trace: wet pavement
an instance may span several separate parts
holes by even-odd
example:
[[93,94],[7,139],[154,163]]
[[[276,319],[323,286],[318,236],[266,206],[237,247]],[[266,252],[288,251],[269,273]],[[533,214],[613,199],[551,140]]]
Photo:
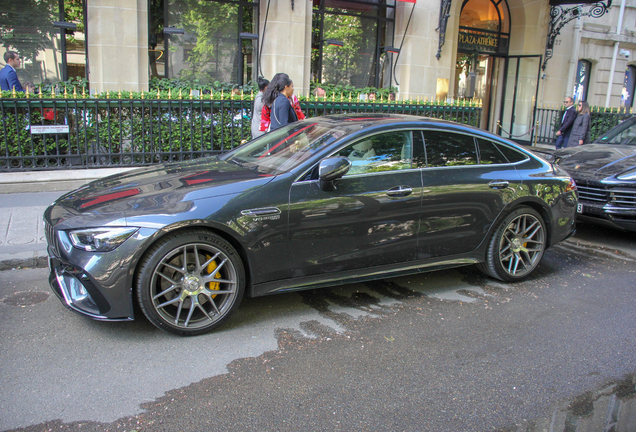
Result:
[[47,289],[44,269],[0,272],[0,363],[4,380],[0,403],[0,429],[95,431],[257,431],[534,431],[635,431],[634,381],[636,370],[636,293],[634,260],[629,252],[636,237],[619,236],[621,249],[611,247],[611,236],[602,232],[597,243],[592,229],[581,243],[560,245],[548,251],[535,277],[521,283],[505,284],[484,277],[472,267],[334,288],[245,300],[225,329],[197,338],[177,338],[158,331],[144,320],[127,323],[93,322],[68,312]]

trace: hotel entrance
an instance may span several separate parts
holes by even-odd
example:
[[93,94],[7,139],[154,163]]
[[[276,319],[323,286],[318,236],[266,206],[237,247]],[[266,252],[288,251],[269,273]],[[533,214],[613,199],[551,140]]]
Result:
[[509,56],[510,24],[510,12],[506,0],[465,0],[462,5],[458,37],[455,77],[455,99],[472,101],[482,103],[483,109],[480,127],[520,142],[530,142],[535,110],[541,60],[541,56]]

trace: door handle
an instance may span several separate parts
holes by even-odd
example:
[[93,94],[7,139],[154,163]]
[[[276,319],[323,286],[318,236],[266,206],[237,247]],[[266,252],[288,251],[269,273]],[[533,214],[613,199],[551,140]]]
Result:
[[508,187],[509,186],[509,182],[504,180],[499,180],[501,181],[492,181],[488,183],[488,186],[494,189],[504,189]]
[[391,197],[401,197],[410,195],[413,191],[411,187],[407,186],[399,186],[392,188],[387,191],[387,195]]

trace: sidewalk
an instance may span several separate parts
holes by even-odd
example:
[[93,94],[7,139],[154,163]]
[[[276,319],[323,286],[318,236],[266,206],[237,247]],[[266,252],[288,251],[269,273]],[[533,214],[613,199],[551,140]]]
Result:
[[66,171],[52,171],[13,173],[0,173],[0,271],[16,268],[23,268],[46,267],[48,263],[46,244],[43,222],[43,214],[46,208],[57,198],[67,191],[74,189],[90,181],[110,175],[129,170],[131,168],[110,168],[105,169]]

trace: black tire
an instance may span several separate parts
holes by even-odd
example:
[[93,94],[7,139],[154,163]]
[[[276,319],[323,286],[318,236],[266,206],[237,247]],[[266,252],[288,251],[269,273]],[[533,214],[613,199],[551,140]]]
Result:
[[182,336],[192,336],[206,333],[222,325],[238,307],[244,294],[245,284],[244,266],[236,250],[224,239],[204,229],[195,229],[169,235],[159,241],[149,249],[140,262],[136,287],[140,306],[144,314],[153,325],[165,331]]
[[485,263],[479,264],[478,268],[487,275],[496,279],[507,282],[520,280],[530,275],[539,264],[546,248],[546,229],[544,221],[540,214],[531,208],[523,206],[514,210],[501,221],[495,230],[488,244]]

